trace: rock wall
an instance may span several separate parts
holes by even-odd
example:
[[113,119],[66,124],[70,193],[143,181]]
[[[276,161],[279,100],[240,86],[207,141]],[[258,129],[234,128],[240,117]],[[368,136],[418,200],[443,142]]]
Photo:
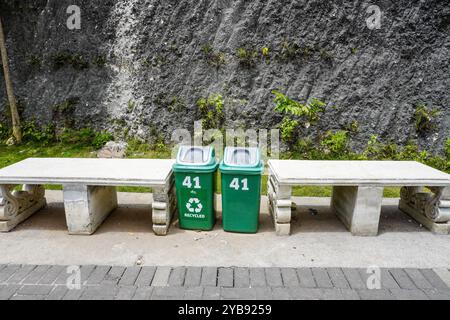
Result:
[[[225,101],[225,125],[231,128],[274,128],[282,119],[274,110],[272,89],[286,93],[292,98],[304,101],[314,97],[327,102],[327,108],[317,125],[304,131],[303,135],[312,137],[326,130],[343,128],[356,121],[360,129],[353,136],[354,147],[358,149],[365,145],[371,134],[378,134],[381,140],[404,144],[411,139],[417,139],[422,147],[435,151],[441,150],[445,139],[450,138],[450,6],[448,0],[417,1],[403,0],[359,1],[201,0],[197,1],[151,0],[47,0],[1,0],[0,15],[4,21],[15,89],[22,108],[23,117],[45,123],[52,121],[76,127],[88,126],[114,131],[118,136],[129,135],[148,140],[162,134],[168,139],[175,128],[192,128],[194,121],[201,117],[195,101],[211,94],[221,94]],[[420,136],[415,132],[413,113],[419,103],[441,110],[434,129]],[[67,7],[73,3],[81,8],[81,30],[67,29]],[[381,8],[380,29],[369,29],[366,20],[373,14],[365,11],[371,4]],[[241,47],[258,53],[253,65],[244,65],[236,55],[236,50]],[[204,48],[209,48],[223,59],[216,64],[205,57]],[[5,105],[5,93],[3,88],[0,92],[0,105]],[[298,48],[295,55],[286,54],[286,48]],[[263,47],[270,49],[267,58],[260,53]]]

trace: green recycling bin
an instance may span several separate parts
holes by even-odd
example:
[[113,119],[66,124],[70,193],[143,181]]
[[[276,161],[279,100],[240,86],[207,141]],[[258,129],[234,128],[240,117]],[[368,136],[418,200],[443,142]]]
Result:
[[180,228],[191,230],[212,230],[215,224],[214,201],[215,176],[218,166],[218,162],[215,156],[214,148],[210,147],[182,146],[179,150],[176,163],[173,167],[175,178]]
[[248,233],[257,233],[259,224],[259,219],[261,192],[261,178],[264,168],[258,148],[235,148],[227,147],[225,150],[224,159],[220,165],[222,194],[222,209],[223,227],[226,232]]

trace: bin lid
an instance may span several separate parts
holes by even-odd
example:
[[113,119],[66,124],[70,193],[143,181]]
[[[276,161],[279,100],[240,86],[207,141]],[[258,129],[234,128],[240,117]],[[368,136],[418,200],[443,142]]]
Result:
[[209,146],[205,147],[201,146],[181,146],[178,152],[176,163],[174,166],[174,171],[187,169],[188,170],[193,170],[197,169],[202,170],[214,170],[217,166],[217,161],[215,157],[215,152],[214,148]]
[[263,169],[263,164],[261,160],[260,152],[258,148],[226,147],[224,155],[224,159],[221,166],[221,171],[227,171],[244,170],[249,172],[255,172],[260,173]]

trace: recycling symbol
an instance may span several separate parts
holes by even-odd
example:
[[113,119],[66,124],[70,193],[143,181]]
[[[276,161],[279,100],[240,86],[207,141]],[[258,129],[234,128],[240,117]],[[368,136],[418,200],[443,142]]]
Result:
[[186,209],[187,208],[189,212],[194,213],[199,213],[202,211],[203,207],[203,206],[198,198],[191,198],[186,205]]

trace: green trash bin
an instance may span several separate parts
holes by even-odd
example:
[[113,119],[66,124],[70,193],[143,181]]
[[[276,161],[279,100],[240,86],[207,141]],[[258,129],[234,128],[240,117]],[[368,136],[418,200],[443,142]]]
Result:
[[179,150],[176,163],[173,167],[175,178],[180,228],[191,230],[212,230],[215,224],[214,201],[214,195],[215,179],[218,163],[215,154],[214,148],[210,147],[182,146]]
[[223,227],[225,231],[243,233],[257,233],[259,224],[260,203],[261,195],[261,178],[264,168],[258,148],[235,148],[227,147],[225,150],[224,159],[220,165],[222,193],[222,209]]

